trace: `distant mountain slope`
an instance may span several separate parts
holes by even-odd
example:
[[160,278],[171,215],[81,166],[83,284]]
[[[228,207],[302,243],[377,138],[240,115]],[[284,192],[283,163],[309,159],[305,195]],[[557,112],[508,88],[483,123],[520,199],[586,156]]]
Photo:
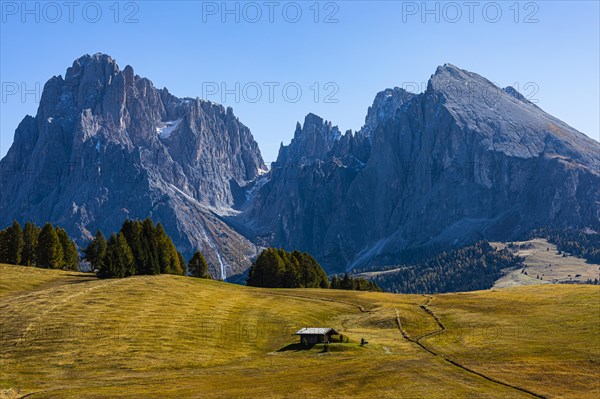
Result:
[[41,223],[51,221],[64,227],[82,244],[100,227],[107,233],[117,231],[125,218],[144,218],[148,216],[163,224],[180,250],[189,256],[194,248],[202,248],[211,263],[213,275],[223,277],[244,271],[250,264],[248,258],[255,255],[256,247],[221,221],[217,214],[230,212],[240,186],[256,178],[265,168],[258,146],[247,127],[240,123],[230,108],[196,99],[178,99],[165,89],[157,90],[149,80],[135,75],[130,65],[121,71],[113,59],[103,54],[83,56],[74,62],[63,77],[55,76],[46,83],[36,117],[26,116],[15,132],[14,143],[0,164],[2,175],[0,200],[1,212],[0,223],[6,225],[13,219]]
[[598,226],[600,219],[600,144],[543,111],[528,101],[513,88],[500,89],[485,78],[450,65],[444,65],[432,76],[424,93],[414,95],[397,88],[379,93],[368,113],[364,128],[355,134],[340,135],[331,124],[312,114],[307,116],[303,126],[298,125],[292,143],[282,148],[266,182],[256,194],[253,201],[239,218],[253,227],[257,236],[266,237],[272,245],[309,251],[332,272],[378,264],[402,263],[405,254],[428,253],[437,248],[474,242],[479,239],[496,240],[509,239],[537,226]]

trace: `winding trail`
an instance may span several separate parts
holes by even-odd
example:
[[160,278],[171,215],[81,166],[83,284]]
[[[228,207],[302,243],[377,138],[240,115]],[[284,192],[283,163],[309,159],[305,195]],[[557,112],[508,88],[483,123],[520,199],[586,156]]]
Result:
[[35,392],[32,392],[20,397],[19,399],[23,399],[28,397],[32,397],[34,395],[40,394],[45,392],[49,392],[47,391],[39,391]]
[[[437,330],[420,335],[416,338],[412,338],[403,328],[401,323],[398,309],[394,308],[396,315],[395,319],[400,332],[404,339],[417,345],[432,355],[440,358],[452,365],[462,370],[499,385],[516,390],[534,397],[542,399],[547,399],[547,397],[521,387],[504,382],[474,370],[451,359],[442,354],[437,352],[423,344],[420,340],[445,332],[446,328],[436,314],[428,307],[433,299],[431,295],[425,295],[427,299],[425,303],[418,306],[433,319],[438,327]],[[267,293],[267,295],[280,296],[317,301],[324,301],[342,304],[354,307],[359,309],[361,313],[367,313],[372,311],[360,305],[354,303],[327,298],[321,298],[299,295],[295,295],[280,293]]]
[[396,322],[400,332],[404,339],[419,346],[424,350],[433,355],[442,359],[448,363],[463,370],[499,385],[513,389],[540,399],[547,399],[547,397],[536,393],[527,389],[501,381],[474,370],[455,361],[442,354],[431,349],[421,342],[422,339],[426,338],[445,332],[446,328],[441,321],[428,306],[434,298],[428,295],[425,303],[419,307],[432,318],[438,326],[438,330],[421,335],[416,338],[412,338],[404,329],[402,326],[398,309],[394,308],[396,315]]

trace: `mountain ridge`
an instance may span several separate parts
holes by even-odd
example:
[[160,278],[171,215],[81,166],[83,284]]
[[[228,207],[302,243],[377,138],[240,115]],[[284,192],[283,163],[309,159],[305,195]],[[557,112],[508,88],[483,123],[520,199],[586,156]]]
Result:
[[[398,88],[381,91],[369,109],[364,127],[353,135],[346,134],[337,141],[352,144],[340,146],[353,151],[339,151],[334,143],[325,158],[321,156],[309,163],[304,159],[278,158],[271,171],[271,181],[261,188],[253,205],[242,217],[275,234],[271,245],[307,249],[330,270],[343,271],[375,262],[382,264],[398,262],[405,251],[435,252],[434,247],[470,243],[482,238],[505,239],[518,236],[528,229],[544,224],[577,225],[597,224],[600,217],[598,186],[600,166],[600,144],[544,112],[513,89],[502,89],[479,75],[447,64],[436,69],[423,93],[409,94]],[[381,100],[390,97],[401,98],[386,109]],[[293,140],[280,154],[293,153],[296,144]]]
[[503,240],[543,225],[594,225],[600,218],[600,144],[538,108],[512,87],[500,88],[482,76],[447,64],[437,68],[423,93],[414,94],[396,87],[378,92],[360,130],[341,132],[333,123],[309,112],[303,124],[297,123],[291,143],[281,146],[277,159],[268,172],[250,131],[233,113],[232,108],[199,99],[174,97],[166,88],[156,89],[150,80],[138,76],[128,64],[122,71],[111,57],[101,53],[79,57],[63,76],[54,76],[46,83],[36,116],[26,116],[16,129],[14,142],[2,162],[1,222],[8,225],[12,220],[61,223],[82,245],[98,228],[116,232],[125,218],[151,217],[162,224],[186,257],[197,247],[207,254],[213,276],[224,278],[243,273],[262,246],[270,245],[310,252],[332,273],[372,264],[396,263],[408,251],[433,251],[433,247],[466,244],[482,238]]

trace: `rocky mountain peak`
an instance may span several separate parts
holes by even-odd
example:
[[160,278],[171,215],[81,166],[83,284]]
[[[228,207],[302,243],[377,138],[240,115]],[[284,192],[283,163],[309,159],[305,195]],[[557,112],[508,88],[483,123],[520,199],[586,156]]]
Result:
[[491,90],[491,94],[501,89],[485,78],[475,73],[461,69],[451,64],[445,64],[442,66],[438,66],[435,72],[428,82],[427,92],[435,92],[443,94],[450,97],[463,97],[467,95],[474,96]]
[[119,68],[115,60],[107,54],[97,53],[93,55],[86,54],[74,61],[72,66],[67,69],[65,76],[65,80],[76,79],[84,76],[84,74],[91,76],[95,75],[100,79],[104,76],[109,76],[114,75],[119,72]]
[[460,68],[450,63],[445,63],[445,64],[438,66],[435,71],[434,76],[447,75],[451,75],[457,78],[463,78],[471,72]]
[[387,89],[378,93],[375,98],[371,107],[369,107],[365,119],[365,124],[359,133],[370,138],[372,135],[375,128],[389,119],[393,118],[400,107],[412,99],[416,95],[401,88],[395,87],[392,89]]
[[298,162],[302,160],[323,159],[342,136],[337,126],[333,126],[331,122],[325,121],[320,117],[312,113],[308,113],[305,118],[303,126],[297,121],[294,137],[288,146],[281,146],[277,160],[277,163]]
[[512,156],[527,158],[536,157],[543,153],[549,156],[568,156],[574,162],[580,162],[585,158],[584,164],[596,166],[600,164],[600,154],[593,150],[598,145],[593,140],[545,112],[522,96],[517,90],[511,87],[503,89],[482,76],[459,68],[449,63],[437,68],[436,72],[430,79],[423,99],[436,118],[450,117],[466,135],[479,141],[483,145]]

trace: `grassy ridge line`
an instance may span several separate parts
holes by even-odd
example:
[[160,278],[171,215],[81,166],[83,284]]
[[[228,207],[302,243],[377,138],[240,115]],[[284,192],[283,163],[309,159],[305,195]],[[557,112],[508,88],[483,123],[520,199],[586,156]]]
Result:
[[491,382],[502,385],[506,387],[514,389],[541,399],[547,399],[547,397],[536,393],[525,388],[519,387],[496,379],[471,369],[449,358],[442,354],[436,352],[422,343],[421,339],[435,335],[443,332],[447,329],[432,310],[427,307],[434,298],[430,296],[427,296],[427,301],[423,304],[419,306],[426,313],[434,319],[439,328],[438,330],[424,334],[414,339],[407,334],[402,327],[398,310],[396,308],[396,323],[403,338],[419,346],[426,351],[431,354],[442,359],[447,362],[465,371],[483,378]]
[[13,296],[23,294],[29,294],[34,291],[59,285],[97,280],[96,276],[90,273],[84,273],[51,269],[45,269],[33,267],[8,265],[0,263],[0,271],[2,274],[0,277],[0,299],[9,296]]
[[350,306],[359,309],[361,313],[368,313],[372,311],[367,309],[366,309],[361,305],[353,303],[346,301],[341,301],[328,298],[320,297],[321,298],[310,297],[299,295],[294,295],[279,293],[265,293],[268,295],[281,296],[306,300],[331,302]]

